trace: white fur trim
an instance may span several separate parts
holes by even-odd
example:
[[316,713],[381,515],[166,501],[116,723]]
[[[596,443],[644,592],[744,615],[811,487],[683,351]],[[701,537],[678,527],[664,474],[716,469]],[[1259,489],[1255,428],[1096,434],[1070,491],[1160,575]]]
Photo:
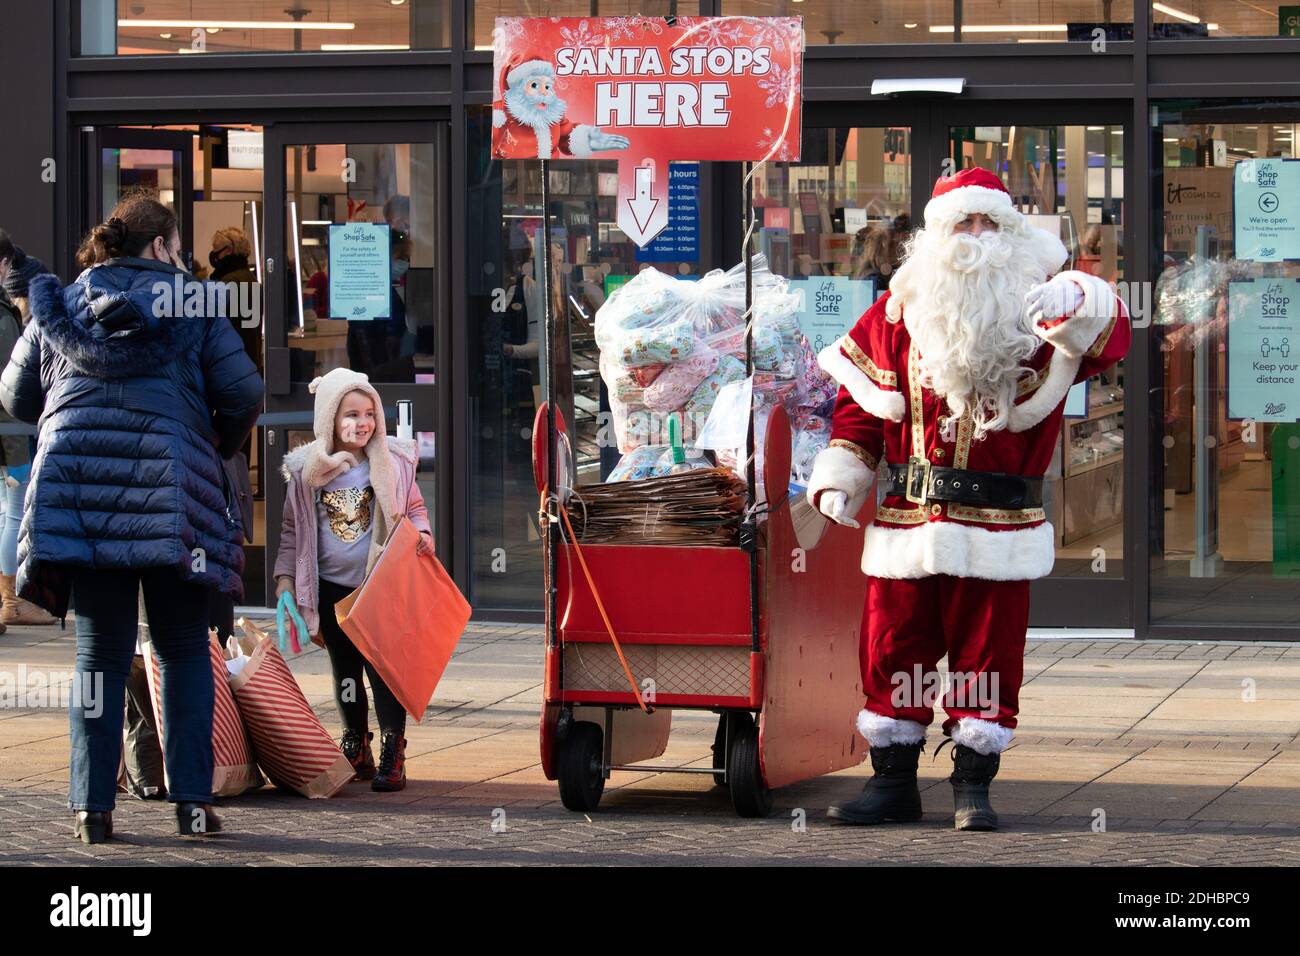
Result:
[[539,59],[524,61],[506,73],[506,81],[509,87],[514,87],[518,81],[534,75],[554,75],[554,66],[550,61]]
[[507,116],[504,110],[493,108],[493,128],[501,128],[507,123]]
[[1066,280],[1075,282],[1083,291],[1083,300],[1072,316],[1050,328],[1035,327],[1037,334],[1060,352],[1071,358],[1081,357],[1097,340],[1116,313],[1117,296],[1105,280],[1081,271],[1070,270],[1058,274],[1053,281]]
[[1013,730],[991,721],[973,717],[961,717],[951,731],[951,737],[954,743],[965,746],[983,755],[1000,753],[1006,750],[1014,734]]
[[884,527],[874,523],[866,528],[861,568],[866,575],[894,579],[912,579],[941,574],[988,580],[1024,580],[1044,577],[1052,571],[1055,555],[1055,535],[1050,522],[1030,527],[996,531],[952,521],[929,521],[924,524],[905,528]]
[[1047,276],[1052,276],[1062,267],[1068,258],[1068,251],[1058,235],[1054,235],[1047,231],[1030,225],[1026,230],[1033,240],[1033,249],[1039,264]]
[[845,448],[832,446],[824,449],[816,456],[813,470],[809,480],[807,495],[809,502],[816,508],[815,497],[820,491],[834,490],[845,492],[848,497],[847,512],[850,517],[855,516],[861,508],[872,485],[874,474],[865,463]]
[[569,151],[575,157],[588,157],[592,155],[593,151],[590,145],[590,139],[592,134],[597,131],[597,127],[586,125],[576,125],[569,134]]
[[551,158],[553,149],[552,136],[552,128],[549,124],[542,123],[538,124],[529,124],[534,131],[538,146],[538,158],[543,159],[547,159]]
[[1048,365],[1046,379],[1029,398],[1013,407],[1008,417],[1008,429],[1014,433],[1026,431],[1039,423],[1055,410],[1064,400],[1075,379],[1082,361],[1081,357],[1071,358],[1061,351],[1054,351]]
[[900,391],[888,391],[880,388],[847,357],[843,354],[838,341],[820,351],[817,357],[818,365],[837,382],[847,388],[852,398],[865,411],[877,417],[897,422],[903,421],[905,413],[905,400]]
[[1009,211],[1020,215],[1014,208],[1009,194],[1004,191],[981,186],[970,185],[954,189],[928,201],[924,211],[925,224],[930,227],[940,220],[961,219],[966,216],[978,213],[988,215],[998,221]]
[[893,718],[862,709],[857,716],[856,723],[857,730],[872,747],[886,747],[895,744],[915,744],[923,741],[926,733],[926,727],[918,722],[910,720]]

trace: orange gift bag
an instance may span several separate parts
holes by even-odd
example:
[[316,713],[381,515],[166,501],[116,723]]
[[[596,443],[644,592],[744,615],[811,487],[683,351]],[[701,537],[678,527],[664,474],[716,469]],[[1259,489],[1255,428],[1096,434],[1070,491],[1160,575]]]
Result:
[[230,678],[230,688],[253,743],[258,763],[269,779],[279,787],[293,790],[308,798],[329,798],[343,788],[354,776],[354,769],[316,716],[273,640],[242,617],[239,623],[246,637],[241,646],[249,656],[238,673]]
[[[209,641],[214,687],[213,731],[212,736],[214,763],[212,791],[214,797],[231,797],[261,786],[264,782],[254,760],[252,748],[231,691],[224,656],[212,632]],[[145,657],[145,669],[152,708],[159,733],[159,745],[165,748],[160,665],[151,641],[142,646]]]
[[405,517],[399,519],[377,563],[361,586],[334,606],[338,622],[357,648],[374,667],[413,719],[420,721],[470,617],[471,608],[435,555],[416,555],[419,533]]

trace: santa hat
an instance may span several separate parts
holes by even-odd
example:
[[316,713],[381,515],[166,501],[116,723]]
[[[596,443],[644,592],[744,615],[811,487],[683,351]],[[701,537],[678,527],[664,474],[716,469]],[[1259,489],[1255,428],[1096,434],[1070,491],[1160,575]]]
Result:
[[334,449],[335,417],[346,394],[358,390],[370,398],[375,407],[375,428],[365,447],[366,457],[371,461],[372,471],[387,466],[388,452],[383,407],[379,394],[369,381],[367,375],[345,368],[335,368],[323,376],[315,378],[308,386],[309,392],[315,395],[313,429],[316,441],[304,464],[303,475],[309,487],[319,487],[356,465],[358,460],[349,452]]
[[[550,59],[534,52],[512,55],[502,66],[499,78],[499,95],[503,101],[506,91],[520,82],[532,76],[554,76],[554,66]],[[499,127],[504,125],[506,118],[504,111],[497,107],[494,111],[494,126]]]
[[928,227],[950,228],[966,216],[974,214],[986,214],[1002,227],[1010,226],[1030,233],[1035,240],[1035,249],[1040,264],[1049,276],[1059,270],[1069,255],[1059,237],[1030,225],[1024,215],[1014,207],[1010,193],[997,175],[989,170],[977,167],[961,170],[956,175],[938,178],[924,213],[925,222]]

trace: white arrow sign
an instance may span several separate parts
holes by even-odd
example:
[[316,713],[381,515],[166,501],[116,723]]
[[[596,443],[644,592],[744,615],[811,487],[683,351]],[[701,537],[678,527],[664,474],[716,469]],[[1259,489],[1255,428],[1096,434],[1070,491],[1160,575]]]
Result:
[[[650,165],[640,165],[633,168],[633,194],[619,203],[617,214],[617,226],[639,246],[643,248],[668,226],[668,205],[665,194],[655,195],[656,180],[654,167]],[[659,182],[662,191],[667,177],[660,177]],[[627,182],[621,171],[620,181]],[[628,161],[620,160],[620,166]]]

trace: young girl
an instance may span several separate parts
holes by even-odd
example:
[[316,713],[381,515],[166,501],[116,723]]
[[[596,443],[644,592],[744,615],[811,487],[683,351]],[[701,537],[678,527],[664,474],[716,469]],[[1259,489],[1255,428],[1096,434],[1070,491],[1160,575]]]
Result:
[[[364,374],[340,368],[314,380],[308,388],[315,394],[314,419],[315,440],[286,454],[283,471],[289,486],[275,571],[278,597],[286,591],[294,599],[314,641],[325,645],[332,665],[336,701],[345,727],[341,747],[356,771],[356,780],[372,779],[372,791],[395,791],[404,789],[405,711],[372,665],[361,655],[337,622],[334,605],[361,584],[377,560],[398,518],[404,514],[421,534],[417,554],[432,552],[432,538],[425,505],[416,482],[417,451],[413,441],[386,437],[381,399]],[[377,771],[372,753],[363,670],[368,675],[381,734],[381,754]]]

